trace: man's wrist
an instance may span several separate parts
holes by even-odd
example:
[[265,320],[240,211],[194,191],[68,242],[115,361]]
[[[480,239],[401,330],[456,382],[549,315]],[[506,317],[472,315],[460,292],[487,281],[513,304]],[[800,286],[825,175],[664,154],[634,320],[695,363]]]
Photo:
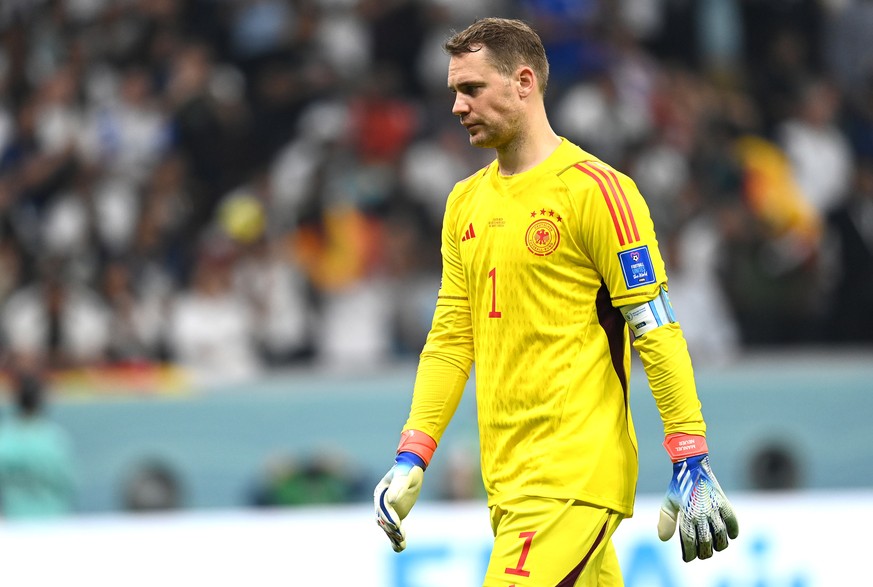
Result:
[[428,464],[417,454],[410,452],[399,452],[395,458],[395,463],[399,465],[405,465],[409,467],[417,466],[425,470]]
[[700,435],[696,435],[681,433],[675,433],[667,436],[664,441],[663,446],[674,463],[689,457],[696,456],[708,453],[708,449],[705,437]]
[[398,456],[403,453],[411,453],[419,457],[424,464],[421,468],[425,469],[429,463],[437,447],[436,441],[429,435],[423,432],[415,430],[405,430],[401,435],[401,439],[396,452]]

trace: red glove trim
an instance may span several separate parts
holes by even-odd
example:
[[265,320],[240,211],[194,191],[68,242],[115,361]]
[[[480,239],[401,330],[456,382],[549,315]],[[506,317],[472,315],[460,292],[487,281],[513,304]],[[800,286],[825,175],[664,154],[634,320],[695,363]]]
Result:
[[427,434],[423,432],[415,430],[406,430],[401,435],[401,439],[396,452],[412,452],[418,456],[428,465],[437,447],[437,442]]
[[688,457],[701,455],[708,453],[708,449],[705,437],[698,435],[693,435],[682,433],[676,433],[667,436],[663,444],[670,457],[673,462],[678,462]]

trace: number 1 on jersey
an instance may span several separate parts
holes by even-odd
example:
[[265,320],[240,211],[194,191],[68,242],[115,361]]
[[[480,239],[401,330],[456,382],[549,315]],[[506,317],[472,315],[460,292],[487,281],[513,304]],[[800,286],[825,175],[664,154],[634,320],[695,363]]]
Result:
[[489,318],[500,318],[502,313],[496,310],[496,268],[492,268],[489,272],[488,275],[491,280],[492,287],[491,306],[491,310],[489,313]]

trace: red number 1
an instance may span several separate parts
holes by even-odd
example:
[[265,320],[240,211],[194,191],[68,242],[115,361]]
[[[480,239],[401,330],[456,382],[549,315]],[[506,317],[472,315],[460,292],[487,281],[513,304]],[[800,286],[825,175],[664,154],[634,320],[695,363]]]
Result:
[[533,530],[528,532],[520,532],[519,537],[524,539],[524,543],[522,549],[518,562],[515,568],[506,568],[505,573],[518,576],[526,577],[530,577],[530,571],[524,570],[523,568],[530,550],[533,537],[536,532]]
[[502,314],[496,310],[496,268],[492,268],[488,274],[492,281],[492,305],[491,310],[489,313],[489,318],[500,318]]

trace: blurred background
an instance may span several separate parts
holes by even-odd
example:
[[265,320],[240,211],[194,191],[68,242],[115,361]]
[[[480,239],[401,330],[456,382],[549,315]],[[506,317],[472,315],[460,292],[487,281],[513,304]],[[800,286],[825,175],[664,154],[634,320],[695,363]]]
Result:
[[[0,0],[0,543],[12,584],[55,585],[54,572],[102,584],[225,584],[425,586],[479,584],[490,537],[479,475],[472,380],[424,486],[419,545],[397,558],[371,520],[371,488],[390,466],[439,286],[439,233],[445,199],[455,182],[487,163],[493,154],[470,148],[466,132],[452,115],[441,42],[480,16],[523,17],[540,32],[552,63],[547,100],[554,129],[632,177],[648,200],[668,269],[671,297],[692,351],[716,470],[725,489],[737,497],[747,538],[712,566],[674,567],[679,545],[652,542],[657,504],[670,476],[657,413],[639,364],[631,380],[640,445],[640,504],[620,549],[628,585],[800,586],[850,584],[861,567],[832,568],[819,541],[804,541],[796,519],[814,512],[811,527],[851,510],[859,529],[873,516],[873,453],[868,421],[873,413],[873,6],[858,0]],[[364,573],[353,580],[323,573],[339,551]],[[453,551],[451,529],[471,524],[469,546]],[[318,536],[335,546],[324,561]]]

